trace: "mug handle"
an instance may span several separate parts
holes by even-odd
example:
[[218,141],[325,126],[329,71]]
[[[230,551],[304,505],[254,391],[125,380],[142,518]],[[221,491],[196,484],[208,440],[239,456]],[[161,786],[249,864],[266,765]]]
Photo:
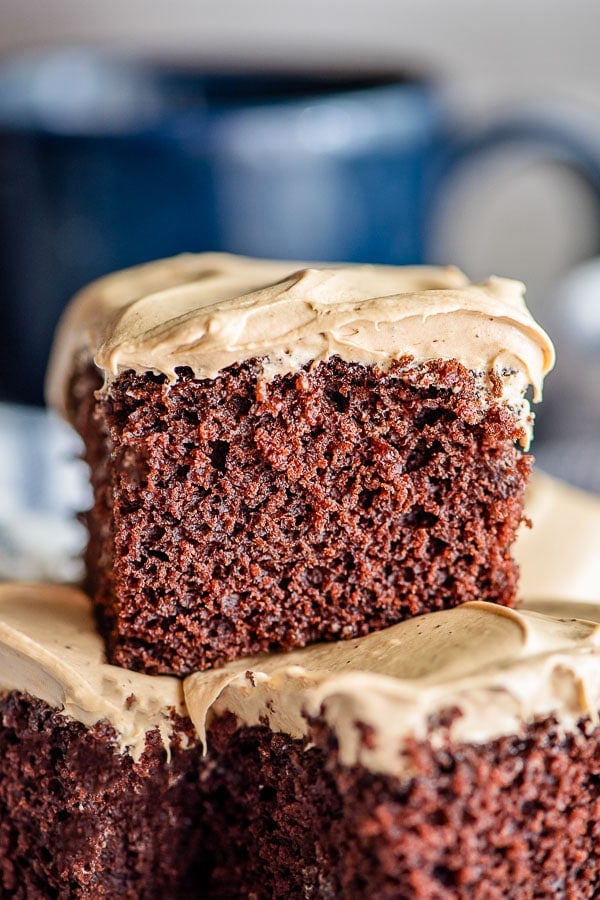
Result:
[[434,186],[442,189],[432,191],[433,202],[430,211],[435,218],[436,209],[443,199],[445,183],[453,178],[462,167],[470,162],[473,158],[503,149],[517,148],[527,153],[533,162],[550,162],[564,164],[580,174],[594,195],[600,211],[600,130],[595,120],[562,107],[540,110],[525,110],[517,114],[491,123],[470,134],[459,136],[441,160]]

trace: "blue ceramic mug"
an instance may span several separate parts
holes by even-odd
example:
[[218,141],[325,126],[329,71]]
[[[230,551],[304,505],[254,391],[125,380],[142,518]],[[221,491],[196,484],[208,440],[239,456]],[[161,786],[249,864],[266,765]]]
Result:
[[476,149],[518,139],[532,141],[558,158],[574,161],[598,184],[598,157],[559,128],[529,122],[500,128],[470,144],[456,134],[436,86],[426,79],[399,75],[349,78],[341,75],[211,74],[120,61],[80,51],[16,61],[0,70],[0,283],[2,294],[0,372],[0,399],[40,403],[44,370],[54,325],[68,298],[83,284],[104,273],[150,259],[186,251],[219,250],[275,258],[363,261],[398,264],[426,262],[432,211],[448,171]]

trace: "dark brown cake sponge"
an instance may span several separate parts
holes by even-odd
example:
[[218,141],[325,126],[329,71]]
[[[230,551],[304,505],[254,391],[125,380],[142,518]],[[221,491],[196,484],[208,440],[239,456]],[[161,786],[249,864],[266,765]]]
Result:
[[365,634],[413,615],[479,599],[514,605],[518,572],[509,552],[520,522],[530,461],[515,445],[522,435],[518,416],[483,387],[480,379],[454,360],[413,365],[405,359],[385,371],[333,358],[311,369],[265,381],[259,361],[232,366],[213,380],[196,381],[190,371],[181,371],[174,385],[155,375],[124,373],[94,400],[99,377],[91,367],[75,377],[73,415],[85,443],[96,499],[89,515],[88,578],[111,662],[143,671],[184,673],[217,665],[240,656]]
[[[400,778],[340,764],[335,736],[323,722],[316,721],[307,739],[296,740],[262,726],[239,728],[231,714],[211,722],[208,755],[203,757],[197,743],[186,749],[175,741],[169,761],[157,734],[149,733],[146,750],[139,762],[115,752],[110,727],[99,725],[90,730],[26,695],[12,693],[0,700],[0,896],[22,900],[57,898],[129,898],[135,900],[233,900],[240,897],[255,900],[364,900],[517,900],[537,898],[592,899],[600,894],[600,728],[586,720],[566,735],[551,716],[523,727],[522,732],[482,744],[456,744],[444,737],[445,722],[430,722],[437,741],[410,741],[403,748],[410,775]],[[374,736],[363,728],[365,742]]]
[[[212,776],[222,781],[211,838],[218,847],[211,897],[251,897],[255,900],[298,898],[330,898],[388,900],[532,900],[538,898],[589,900],[600,895],[600,729],[584,721],[573,734],[564,735],[553,718],[529,724],[520,735],[510,735],[482,745],[442,743],[436,750],[429,741],[409,743],[404,750],[413,775],[403,780],[370,772],[360,766],[349,768],[339,764],[335,737],[322,725],[313,735],[316,744],[309,747],[265,728],[237,729],[233,720],[216,722],[211,736],[219,765]],[[220,840],[221,829],[227,829],[227,841]]]
[[113,729],[103,722],[90,729],[64,716],[41,701],[22,694],[12,693],[0,700],[0,897],[24,900],[50,900],[54,898],[124,898],[128,900],[155,900],[198,897],[197,884],[207,882],[202,826],[198,820],[201,749],[182,749],[190,735],[189,724],[181,721],[175,731],[169,765],[159,732],[148,732],[145,751],[139,761],[115,751]]

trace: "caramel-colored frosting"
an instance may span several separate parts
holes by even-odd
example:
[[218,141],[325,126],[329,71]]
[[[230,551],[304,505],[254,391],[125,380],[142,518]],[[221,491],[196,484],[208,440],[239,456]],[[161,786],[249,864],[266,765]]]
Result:
[[151,677],[106,664],[103,644],[95,629],[89,599],[77,589],[62,586],[6,583],[0,585],[0,692],[17,691],[29,694],[62,711],[64,715],[89,727],[101,721],[108,721],[114,727],[116,746],[136,758],[144,751],[147,732],[158,729],[168,754],[173,725],[172,713],[185,714],[181,681],[165,676]]
[[178,367],[189,367],[197,378],[213,378],[230,364],[253,358],[261,359],[265,378],[297,370],[336,355],[347,361],[386,367],[394,360],[409,356],[418,362],[437,358],[456,359],[472,370],[494,377],[495,390],[500,385],[503,400],[521,413],[527,431],[529,409],[522,399],[528,384],[533,386],[535,399],[539,399],[544,375],[553,365],[553,345],[526,309],[521,282],[493,277],[474,285],[456,268],[364,266],[298,268],[298,264],[265,261],[212,253],[177,257],[113,274],[87,287],[74,299],[59,328],[48,376],[48,401],[65,414],[69,379],[81,358],[93,358],[108,383],[125,370],[160,372],[173,381]]
[[[440,731],[429,731],[430,717],[450,708],[460,711],[449,731],[455,741],[482,742],[519,731],[537,716],[555,715],[564,730],[573,729],[582,716],[595,717],[600,701],[600,604],[586,604],[576,608],[557,601],[539,601],[536,610],[511,611],[485,602],[471,602],[455,609],[424,615],[360,639],[310,647],[289,653],[240,660],[221,669],[190,675],[183,683],[172,677],[143,675],[108,665],[91,617],[89,600],[77,590],[60,586],[0,584],[0,690],[26,692],[88,726],[107,720],[114,727],[116,748],[137,757],[143,750],[147,732],[158,728],[168,750],[173,711],[190,717],[203,744],[212,718],[231,711],[242,725],[266,724],[299,739],[310,734],[309,718],[321,714],[338,738],[341,760],[348,765],[361,764],[373,771],[401,775],[409,771],[402,750],[408,737],[440,739]],[[365,725],[370,731],[370,740],[362,741]]]
[[[452,610],[423,615],[362,639],[312,647],[288,654],[239,662],[220,671],[193,674],[183,684],[189,713],[201,738],[211,717],[231,711],[243,725],[265,724],[299,738],[308,733],[307,718],[321,714],[337,736],[341,761],[348,765],[361,764],[373,771],[401,775],[408,770],[401,746],[408,737],[440,741],[440,732],[428,732],[430,717],[450,708],[460,711],[449,730],[454,741],[483,742],[518,731],[538,716],[555,715],[565,730],[572,729],[583,716],[595,718],[600,700],[600,624],[568,617],[553,618],[530,611],[515,612],[486,602],[471,602]],[[362,741],[365,725],[370,731],[370,741]]]

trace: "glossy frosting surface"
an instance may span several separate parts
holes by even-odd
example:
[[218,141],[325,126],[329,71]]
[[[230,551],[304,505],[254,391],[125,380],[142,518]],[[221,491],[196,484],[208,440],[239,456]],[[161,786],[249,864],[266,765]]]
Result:
[[299,268],[299,264],[249,259],[222,254],[201,254],[176,257],[110,275],[88,286],[74,299],[59,327],[50,365],[47,389],[50,403],[64,413],[70,376],[81,359],[93,358],[108,383],[125,370],[160,372],[173,381],[178,367],[190,367],[198,378],[213,378],[228,365],[252,358],[261,358],[266,379],[337,355],[349,362],[387,366],[393,360],[409,356],[418,362],[436,358],[459,359],[468,369],[496,375],[504,401],[519,407],[528,384],[533,386],[535,399],[539,398],[544,374],[553,366],[552,343],[526,310],[521,282],[493,277],[474,285],[456,268],[365,266]]
[[[89,601],[78,590],[57,586],[0,584],[0,690],[27,692],[88,726],[105,719],[114,726],[118,748],[137,757],[143,750],[146,732],[158,727],[167,748],[174,710],[190,717],[202,742],[213,717],[232,711],[242,725],[269,724],[271,728],[300,738],[309,732],[308,718],[321,713],[338,738],[342,762],[397,775],[407,772],[401,746],[408,737],[439,739],[439,733],[427,731],[430,717],[450,708],[460,712],[450,728],[455,741],[483,742],[515,732],[538,716],[555,715],[565,730],[572,729],[582,716],[596,716],[600,697],[600,604],[571,605],[541,600],[535,610],[510,611],[493,604],[473,602],[456,609],[424,615],[360,639],[310,647],[290,653],[240,660],[222,669],[190,675],[184,682],[165,676],[148,676],[107,665],[91,618]],[[373,736],[367,747],[361,739],[365,724]]]

